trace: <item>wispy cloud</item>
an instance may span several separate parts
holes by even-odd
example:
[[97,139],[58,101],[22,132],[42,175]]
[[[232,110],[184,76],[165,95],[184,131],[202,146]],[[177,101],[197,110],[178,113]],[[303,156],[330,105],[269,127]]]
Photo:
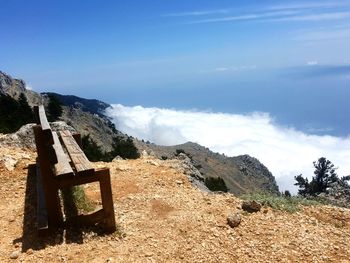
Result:
[[350,12],[332,12],[328,13],[310,14],[294,16],[282,17],[278,18],[270,19],[270,21],[315,21],[334,20],[338,20],[343,19],[350,18]]
[[230,9],[215,9],[217,10],[212,10],[194,11],[187,12],[171,13],[160,15],[163,17],[184,17],[197,16],[201,16],[218,14],[222,14],[229,13],[230,11]]
[[210,69],[202,70],[198,73],[203,73],[205,74],[210,73],[231,72],[245,71],[249,70],[253,70],[257,68],[257,66],[255,65],[245,65],[241,66],[223,66],[217,67]]
[[350,39],[350,24],[349,26],[341,28],[326,28],[322,29],[306,30],[298,32],[296,32],[294,38],[293,36],[293,40],[300,41],[309,41],[307,42],[314,41],[334,40],[339,39]]
[[[238,11],[232,8],[198,11],[194,11],[175,13],[164,14],[163,17],[187,17],[192,18],[201,16],[202,19],[184,22],[187,24],[220,23],[221,22],[248,21],[255,20],[271,22],[288,21],[318,21],[337,20],[350,18],[350,3],[343,1],[334,1],[332,2],[309,2],[277,5],[273,6],[257,7],[254,12],[244,12],[244,10]],[[225,17],[224,14],[228,14]]]
[[350,3],[349,2],[341,1],[334,1],[330,2],[314,2],[298,3],[290,4],[276,5],[268,7],[267,6],[267,10],[277,10],[296,9],[313,9],[317,8],[318,9],[331,8],[350,7]]
[[277,17],[294,15],[300,13],[299,11],[277,11],[275,12],[255,13],[241,15],[224,17],[207,19],[198,20],[189,22],[189,24],[212,23],[221,22],[225,22],[251,20],[255,20],[273,17]]

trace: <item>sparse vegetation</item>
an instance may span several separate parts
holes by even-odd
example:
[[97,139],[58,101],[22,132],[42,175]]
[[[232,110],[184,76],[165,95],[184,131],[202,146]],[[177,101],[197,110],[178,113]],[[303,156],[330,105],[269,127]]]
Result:
[[61,192],[64,204],[65,212],[66,215],[70,215],[74,216],[81,212],[84,213],[92,212],[95,208],[95,206],[93,202],[89,199],[87,197],[82,186],[73,186],[75,187],[67,188],[63,189]]
[[126,139],[125,139],[121,137],[115,137],[112,145],[113,149],[110,154],[114,157],[113,158],[116,156],[121,156],[119,157],[130,159],[136,159],[140,157],[140,154],[139,154],[137,149],[133,142],[132,138],[130,137],[129,137]]
[[112,160],[113,158],[110,153],[103,152],[96,142],[91,139],[90,135],[87,135],[82,137],[82,147],[85,154],[89,160],[94,162],[99,161],[103,161],[108,162]]
[[11,133],[17,131],[21,126],[25,124],[34,122],[34,115],[30,107],[24,94],[22,93],[20,96],[18,101],[7,95],[0,94],[0,133]]
[[62,104],[58,98],[57,96],[50,94],[49,96],[48,94],[49,101],[49,105],[48,103],[47,109],[48,121],[52,122],[57,121],[62,114],[63,110],[62,108]]
[[291,196],[289,197],[281,195],[274,195],[266,193],[256,193],[252,194],[249,194],[241,196],[242,199],[247,200],[254,200],[265,206],[267,206],[277,210],[285,211],[291,213],[296,212],[300,210],[301,206],[312,206],[324,204],[324,200],[320,199],[309,199],[301,197],[295,196]]
[[327,193],[328,189],[332,183],[336,182],[340,180],[335,171],[334,164],[330,161],[323,157],[318,159],[318,161],[313,163],[315,168],[314,172],[315,176],[312,179],[310,183],[307,178],[303,178],[302,173],[294,178],[298,182],[294,184],[300,187],[298,192],[300,196],[316,196],[321,193]]
[[82,137],[82,147],[84,152],[90,161],[100,161],[109,162],[113,160],[117,156],[128,159],[136,159],[140,157],[137,149],[133,142],[131,136],[126,139],[120,137],[116,137],[112,145],[113,150],[110,152],[103,152],[101,148],[97,144],[89,135]]

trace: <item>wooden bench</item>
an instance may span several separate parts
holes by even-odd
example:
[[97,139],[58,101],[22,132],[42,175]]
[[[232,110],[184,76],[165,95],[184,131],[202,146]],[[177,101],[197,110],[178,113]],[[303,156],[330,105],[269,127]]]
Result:
[[[91,225],[101,222],[105,225],[106,231],[113,233],[116,229],[110,177],[109,168],[95,169],[89,161],[80,147],[81,141],[79,134],[73,135],[67,130],[60,131],[57,133],[52,130],[47,120],[43,105],[34,107],[34,111],[37,119],[37,125],[33,127],[37,151],[38,211],[37,219],[38,223],[39,234],[43,234],[71,224],[80,226]],[[93,182],[99,182],[102,204],[102,208],[96,212],[86,215],[80,215],[69,219],[69,222],[63,219],[63,214],[61,208],[61,203],[59,195],[59,190]]]

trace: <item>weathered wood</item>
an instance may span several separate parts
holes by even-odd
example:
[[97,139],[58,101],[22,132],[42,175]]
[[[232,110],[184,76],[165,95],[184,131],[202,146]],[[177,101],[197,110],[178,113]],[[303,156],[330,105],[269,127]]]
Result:
[[36,122],[36,124],[40,125],[39,109],[39,106],[34,106],[33,109],[34,114]]
[[37,199],[37,217],[38,231],[40,236],[45,236],[48,232],[48,218],[46,206],[45,197],[40,169],[40,165],[38,161],[37,160],[36,171],[36,175],[37,179],[36,179]]
[[47,212],[49,228],[51,227],[58,227],[62,225],[63,219],[58,192],[53,172],[52,165],[49,159],[49,147],[45,143],[45,139],[42,131],[41,126],[37,125],[33,127],[35,137],[35,141],[38,155],[38,160],[40,168],[40,173],[43,186]]
[[58,136],[56,132],[53,132],[53,142],[54,140],[53,148],[55,152],[55,154],[57,158],[57,162],[54,166],[55,172],[55,176],[60,179],[65,178],[73,177],[74,173],[73,174],[73,170],[70,165],[69,159],[65,153],[59,140]]
[[[81,149],[81,138],[79,134],[72,136],[69,131],[60,131],[61,142],[56,132],[52,132],[46,117],[44,107],[40,106],[34,108],[39,125],[33,127],[38,155],[37,162],[40,172],[37,173],[42,182],[41,194],[38,190],[40,204],[38,208],[38,221],[39,229],[46,230],[48,225],[48,230],[54,230],[63,225],[63,219],[58,192],[61,189],[93,182],[99,182],[103,209],[88,215],[81,215],[68,219],[64,225],[74,224],[79,225],[91,225],[103,220],[105,221],[107,232],[114,232],[116,229],[113,202],[109,168],[105,168],[95,170]],[[45,202],[47,213],[47,223],[45,220]],[[39,182],[38,188],[41,187]]]
[[64,145],[65,146],[70,157],[72,161],[72,163],[78,175],[91,175],[94,173],[94,169],[90,162],[87,158],[84,153],[71,134],[68,130],[64,130],[59,132]]
[[42,105],[38,106],[36,106],[35,105],[34,110],[37,120],[37,124],[40,124],[41,126],[42,132],[45,139],[45,143],[48,144],[53,144],[52,131],[46,116],[44,106]]
[[106,218],[105,211],[102,209],[99,210],[90,214],[84,215],[78,215],[78,216],[67,219],[66,223],[64,224],[67,226],[73,225],[80,226],[89,226],[97,224],[95,223],[101,221]]
[[101,170],[99,178],[100,178],[100,182],[99,180],[100,186],[101,196],[103,209],[105,212],[106,220],[105,218],[106,223],[106,227],[107,231],[112,232],[116,231],[115,217],[114,214],[114,207],[112,193],[110,177],[109,169],[105,169],[107,170]]
[[73,137],[81,149],[82,149],[82,143],[81,134],[77,133],[71,135],[73,136]]
[[95,170],[94,173],[95,174],[83,176],[75,176],[75,177],[57,181],[57,186],[60,190],[61,189],[69,187],[74,186],[91,183],[93,182],[97,182],[101,180],[101,177],[105,176],[109,176],[110,175],[106,172],[109,171],[108,168],[104,168],[104,169]]

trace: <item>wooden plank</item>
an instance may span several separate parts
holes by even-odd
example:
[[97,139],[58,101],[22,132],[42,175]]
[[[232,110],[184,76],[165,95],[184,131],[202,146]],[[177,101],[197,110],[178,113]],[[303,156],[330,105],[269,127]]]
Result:
[[65,223],[66,227],[69,226],[94,226],[96,223],[101,221],[106,218],[106,214],[104,210],[102,209],[99,210],[90,214],[80,215],[67,219]]
[[115,216],[114,211],[114,207],[112,193],[111,183],[109,169],[108,169],[101,173],[104,176],[100,176],[100,182],[99,180],[100,185],[100,189],[102,202],[103,210],[105,211],[106,217],[105,221],[106,225],[106,230],[109,232],[115,232],[116,230]]
[[64,145],[65,146],[68,153],[78,175],[90,175],[94,174],[94,169],[90,162],[85,155],[71,134],[68,130],[64,130],[59,132]]
[[40,122],[41,127],[42,129],[43,135],[45,139],[47,144],[53,144],[53,142],[52,131],[46,116],[44,107],[43,105],[39,105],[37,110]]
[[33,110],[35,116],[36,124],[40,125],[39,109],[39,106],[35,106],[34,105]]
[[37,181],[36,179],[37,197],[37,224],[38,228],[39,236],[45,236],[48,232],[48,216],[46,206],[44,191],[43,186],[41,173],[40,172],[39,162],[37,159],[36,171],[36,175]]
[[109,176],[109,169],[107,168],[103,168],[105,169],[99,169],[95,170],[94,174],[86,176],[76,176],[70,179],[65,180],[61,180],[57,181],[57,187],[60,189],[67,188],[65,187],[70,187],[78,185],[86,184],[99,181],[101,180],[101,177],[108,176]]
[[71,167],[69,158],[68,157],[64,151],[60,142],[58,136],[56,132],[53,132],[53,140],[54,142],[53,147],[57,158],[57,162],[54,166],[54,169],[56,177],[60,179],[72,177],[74,175],[73,170]]
[[53,229],[62,225],[63,219],[58,192],[58,188],[54,179],[53,176],[52,164],[49,159],[49,149],[51,146],[48,147],[45,143],[43,136],[42,130],[40,124],[33,127],[35,137],[35,141],[38,155],[38,160],[43,187],[46,205],[47,211],[48,223],[49,229]]

